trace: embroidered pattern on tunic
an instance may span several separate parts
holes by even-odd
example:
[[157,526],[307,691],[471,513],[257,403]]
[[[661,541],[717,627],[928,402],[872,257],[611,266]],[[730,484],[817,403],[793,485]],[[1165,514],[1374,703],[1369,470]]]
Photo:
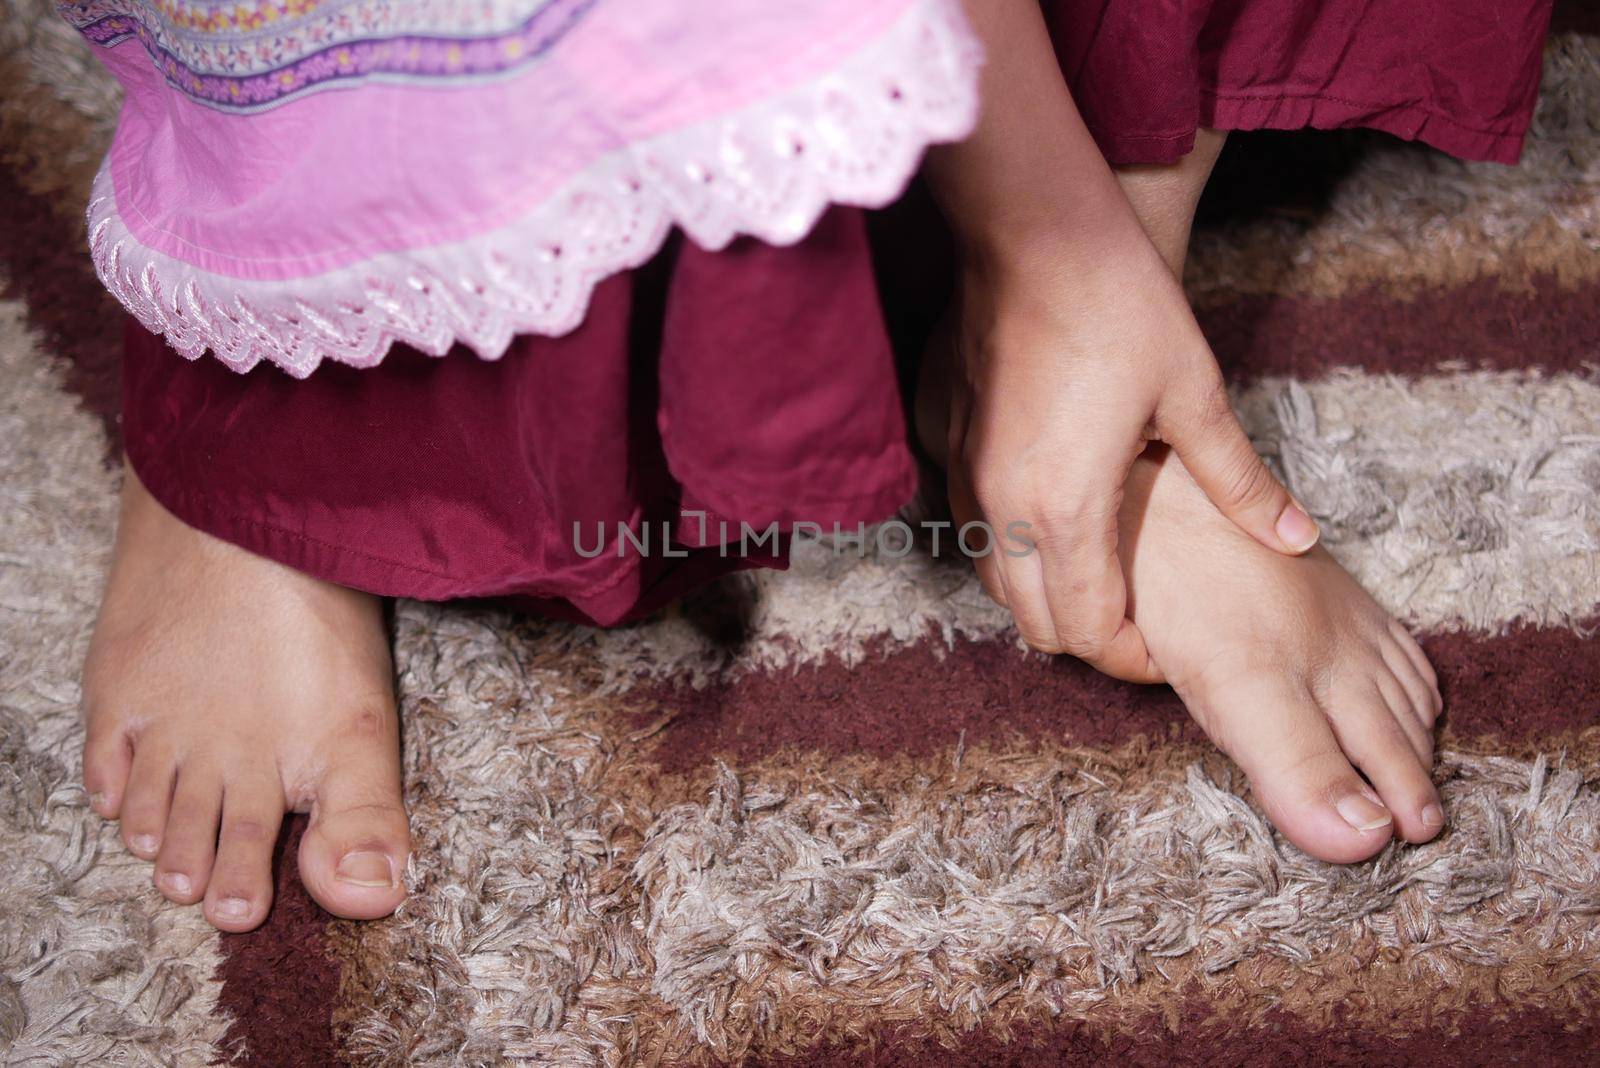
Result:
[[343,87],[369,80],[410,81],[481,78],[510,73],[539,59],[577,24],[599,0],[424,0],[402,3],[379,0],[257,0],[253,3],[186,3],[173,0],[81,0],[59,4],[61,14],[92,43],[106,47],[137,39],[170,85],[196,101],[227,110],[258,110],[324,88]]

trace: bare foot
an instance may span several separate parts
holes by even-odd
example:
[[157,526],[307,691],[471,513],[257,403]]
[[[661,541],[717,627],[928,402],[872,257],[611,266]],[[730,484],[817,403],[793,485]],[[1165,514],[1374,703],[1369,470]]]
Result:
[[285,811],[310,812],[311,823],[299,849],[299,874],[313,897],[332,913],[349,918],[380,918],[398,907],[410,838],[401,799],[397,720],[389,649],[378,599],[311,578],[186,526],[150,496],[129,468],[125,480],[114,562],[85,669],[83,691],[88,724],[84,780],[98,814],[121,821],[123,839],[132,853],[154,862],[154,884],[172,902],[204,902],[205,916],[219,929],[244,932],[264,922],[273,894],[271,859]]
[[1325,861],[1354,862],[1376,853],[1396,832],[1411,843],[1432,839],[1443,826],[1442,807],[1430,777],[1434,723],[1442,707],[1434,673],[1415,641],[1321,548],[1294,559],[1263,548],[1219,514],[1170,452],[1156,445],[1135,464],[1120,517],[1123,554],[1130,590],[1131,616],[1146,636],[1151,655],[1206,733],[1243,768],[1270,819],[1296,846]]

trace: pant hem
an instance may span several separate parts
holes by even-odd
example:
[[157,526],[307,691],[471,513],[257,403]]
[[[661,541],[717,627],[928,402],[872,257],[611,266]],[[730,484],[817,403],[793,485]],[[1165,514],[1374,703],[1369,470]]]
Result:
[[[1425,103],[1375,104],[1326,95],[1282,93],[1263,95],[1201,90],[1198,126],[1228,131],[1370,128],[1424,144],[1461,159],[1512,164],[1519,161],[1531,115],[1498,128],[1472,126]],[[1144,133],[1109,132],[1098,128],[1092,131],[1107,159],[1114,165],[1169,164],[1177,161],[1194,149],[1196,130]]]

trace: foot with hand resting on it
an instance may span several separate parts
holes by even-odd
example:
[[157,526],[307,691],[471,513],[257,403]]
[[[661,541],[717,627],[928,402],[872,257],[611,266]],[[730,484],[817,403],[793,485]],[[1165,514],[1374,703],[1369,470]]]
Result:
[[111,573],[85,670],[83,691],[88,726],[83,775],[96,813],[119,821],[128,850],[153,863],[155,886],[174,903],[203,903],[205,917],[218,928],[236,932],[254,929],[266,918],[273,894],[272,857],[286,811],[309,812],[311,822],[298,850],[300,876],[314,899],[336,916],[365,919],[391,914],[401,901],[410,837],[401,798],[397,720],[390,653],[378,599],[319,581],[193,529],[165,511],[128,468]]
[[1320,547],[1299,558],[1267,550],[1218,513],[1169,450],[1153,445],[1135,464],[1122,507],[1120,543],[1130,594],[1130,616],[1146,637],[1151,656],[1201,727],[1248,774],[1254,793],[1277,828],[1302,850],[1326,861],[1349,863],[1371,857],[1394,836],[1417,844],[1437,836],[1445,820],[1431,777],[1433,726],[1442,706],[1434,672],[1416,642]]

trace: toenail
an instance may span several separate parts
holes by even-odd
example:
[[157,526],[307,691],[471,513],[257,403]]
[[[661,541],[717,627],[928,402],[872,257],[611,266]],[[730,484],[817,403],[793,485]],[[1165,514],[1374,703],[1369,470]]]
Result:
[[109,798],[107,794],[101,792],[97,792],[90,795],[89,801],[92,809],[103,814],[109,807]]
[[137,835],[130,838],[130,848],[135,852],[141,854],[155,854],[159,847],[159,841],[155,835]]
[[214,914],[220,918],[232,920],[242,920],[249,917],[251,910],[250,903],[245,899],[234,897],[219,899],[213,907]]
[[1439,805],[1431,803],[1422,808],[1421,819],[1424,826],[1430,828],[1442,827],[1444,820],[1442,810]]
[[1298,504],[1292,501],[1286,505],[1278,518],[1275,529],[1277,534],[1287,547],[1297,553],[1306,552],[1316,544],[1320,536],[1319,527]]
[[159,879],[160,885],[165,889],[173,893],[185,896],[192,892],[192,883],[188,876],[175,872],[161,875]]
[[1357,793],[1351,793],[1336,802],[1335,807],[1342,818],[1351,826],[1360,831],[1372,831],[1391,824],[1392,817],[1386,808]]
[[347,854],[342,858],[336,870],[336,879],[359,886],[391,888],[395,885],[392,865],[386,854],[369,851],[359,851]]

